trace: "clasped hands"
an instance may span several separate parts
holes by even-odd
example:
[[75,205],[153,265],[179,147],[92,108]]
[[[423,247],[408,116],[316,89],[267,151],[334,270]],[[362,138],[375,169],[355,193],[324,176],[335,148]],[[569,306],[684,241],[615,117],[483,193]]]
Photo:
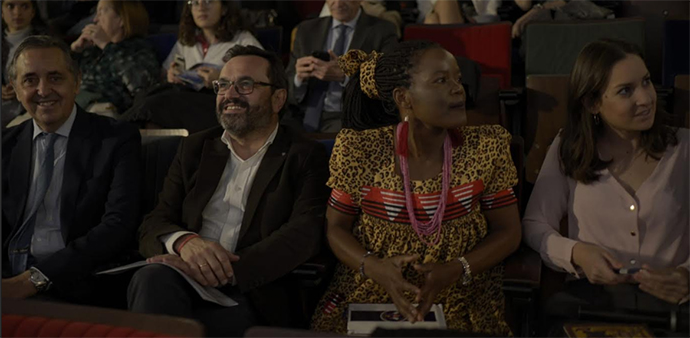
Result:
[[[164,263],[172,266],[180,270],[197,281],[201,285],[214,287],[223,286],[231,282],[234,277],[234,273],[231,263],[238,261],[240,257],[223,248],[219,243],[197,237],[188,241],[179,251],[179,255],[167,254],[155,256],[147,259],[148,263]],[[178,243],[184,236],[176,241],[175,249],[177,250]]]
[[325,61],[311,56],[307,56],[297,59],[295,66],[297,76],[302,82],[311,77],[312,77],[325,81],[330,81],[343,82],[345,79],[345,75],[338,65],[337,61],[337,57],[333,51],[329,49],[330,61]]
[[[425,316],[430,310],[437,296],[440,292],[458,281],[463,272],[462,265],[457,261],[445,263],[435,263],[413,264],[413,268],[424,276],[424,285],[420,288],[410,283],[403,277],[402,270],[406,265],[411,264],[419,259],[419,255],[401,255],[388,258],[367,257],[364,262],[367,275],[384,288],[390,296],[400,313],[413,323],[417,321],[423,321]],[[405,293],[414,295],[414,303],[419,304],[414,306]]]
[[689,295],[689,274],[687,269],[681,267],[659,268],[654,268],[646,264],[642,265],[642,270],[632,275],[619,275],[613,270],[623,268],[623,264],[616,259],[611,253],[596,245],[579,242],[572,249],[572,259],[574,264],[581,267],[590,283],[595,284],[614,285],[624,283],[637,283],[641,290],[667,302],[677,304]]

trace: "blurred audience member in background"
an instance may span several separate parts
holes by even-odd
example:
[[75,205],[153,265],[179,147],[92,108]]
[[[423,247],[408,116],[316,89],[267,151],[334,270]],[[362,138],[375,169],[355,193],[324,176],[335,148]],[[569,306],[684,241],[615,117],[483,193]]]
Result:
[[229,49],[236,45],[263,47],[249,31],[242,18],[238,7],[231,0],[189,0],[183,9],[179,30],[179,38],[163,65],[167,82],[180,86],[166,86],[155,88],[144,97],[138,99],[134,106],[122,117],[127,120],[138,122],[153,128],[183,128],[192,133],[217,126],[217,120],[213,113],[215,97],[212,88],[212,82],[218,79],[220,70],[223,65],[222,58]]
[[37,2],[33,0],[7,0],[2,2],[2,75],[2,114],[1,124],[3,129],[7,126],[9,122],[20,114],[24,110],[20,102],[17,100],[15,92],[7,76],[7,68],[8,60],[11,60],[18,45],[27,37],[31,35],[39,35],[47,33],[46,27],[37,12]]
[[144,38],[147,32],[149,20],[147,12],[140,1],[118,0],[101,0],[98,4],[94,23],[86,26],[77,40],[72,43],[71,49],[77,56],[82,74],[82,82],[77,102],[86,109],[93,103],[111,103],[117,112],[121,113],[131,106],[135,95],[157,82],[160,77],[160,68],[155,53],[150,45]]
[[[688,299],[688,271],[690,263],[689,228],[689,183],[690,142],[688,130],[669,127],[666,113],[658,109],[656,92],[641,53],[635,45],[620,41],[604,40],[588,44],[577,58],[570,80],[567,124],[550,147],[523,218],[525,242],[539,253],[548,266],[571,274],[564,293],[554,295],[544,312],[552,316],[577,316],[577,306],[589,306],[613,310],[672,311]],[[567,219],[568,234],[559,234],[560,222]]]
[[343,89],[349,80],[338,66],[336,58],[350,49],[360,49],[366,52],[387,50],[397,43],[397,34],[395,26],[388,21],[367,15],[361,8],[359,0],[326,0],[332,16],[303,21],[297,28],[293,51],[287,69],[287,74],[291,88],[291,102],[295,108],[286,115],[285,122],[310,132],[334,133],[341,129],[341,110]]

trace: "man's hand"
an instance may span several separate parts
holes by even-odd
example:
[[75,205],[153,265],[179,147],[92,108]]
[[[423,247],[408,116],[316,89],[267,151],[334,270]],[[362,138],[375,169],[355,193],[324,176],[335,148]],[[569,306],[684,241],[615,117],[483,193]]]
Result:
[[2,290],[2,298],[7,298],[22,299],[30,297],[36,294],[37,290],[34,285],[29,279],[30,277],[30,271],[27,270],[21,274],[11,278],[3,279],[1,284]]
[[439,293],[444,289],[457,282],[463,272],[462,264],[458,260],[447,263],[437,263],[415,264],[413,268],[423,274],[425,278],[425,282],[415,300],[418,304],[417,308],[418,312],[417,317],[417,321],[423,321],[425,316],[429,311]]
[[312,76],[312,73],[314,69],[314,65],[315,61],[321,61],[311,56],[306,56],[296,60],[295,69],[296,67],[296,74],[299,80],[303,82]]
[[623,265],[608,252],[599,246],[579,242],[572,248],[572,259],[574,264],[582,268],[589,282],[593,284],[598,284],[613,285],[629,281],[628,275],[619,275],[613,270],[623,268]]
[[82,32],[82,36],[85,36],[101,49],[105,48],[107,44],[111,42],[110,38],[104,30],[99,26],[95,24],[89,24],[83,28]]
[[337,57],[332,50],[328,50],[331,57],[331,61],[325,61],[318,59],[314,59],[313,70],[310,75],[320,80],[327,81],[343,82],[345,79],[345,75],[338,65],[337,61]]
[[7,85],[2,85],[2,100],[11,100],[16,98],[16,95],[13,87],[11,83]]
[[677,304],[689,295],[689,284],[688,286],[689,273],[687,269],[681,267],[677,268],[654,269],[647,265],[643,265],[643,269],[633,275],[633,279],[640,283],[639,288],[645,292],[670,303]]
[[197,73],[204,79],[204,83],[205,87],[210,88],[212,88],[212,82],[218,79],[220,74],[219,70],[212,67],[202,66],[197,69]]
[[378,259],[374,257],[367,257],[364,263],[369,262],[371,264],[365,265],[365,273],[384,288],[390,296],[400,313],[413,323],[417,320],[418,311],[405,296],[404,292],[406,291],[411,293],[418,297],[420,290],[416,286],[409,283],[402,275],[402,267],[415,261],[420,257],[417,255],[400,255],[390,258]]
[[[231,263],[239,260],[239,256],[233,254],[222,247],[219,243],[202,239],[198,237],[187,242],[179,253],[181,257],[189,266],[191,271],[190,275],[198,282],[202,285],[216,287],[220,285],[226,285],[234,274]],[[174,247],[176,248],[186,236],[182,236],[175,243]]]
[[187,275],[191,277],[192,275],[192,271],[189,264],[187,263],[179,256],[171,254],[162,254],[164,255],[159,255],[151,257],[147,259],[147,263],[164,263],[168,265],[172,266],[183,272]]

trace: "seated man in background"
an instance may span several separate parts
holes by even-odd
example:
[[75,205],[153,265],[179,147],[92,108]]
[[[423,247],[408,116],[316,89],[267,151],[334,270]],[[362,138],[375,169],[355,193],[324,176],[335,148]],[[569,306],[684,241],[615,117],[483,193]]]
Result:
[[[136,129],[127,124],[86,112],[74,102],[81,80],[77,64],[71,59],[69,47],[60,41],[47,36],[32,36],[25,39],[18,47],[8,66],[8,75],[17,97],[33,119],[5,131],[2,140],[2,278],[2,297],[25,298],[41,293],[46,298],[102,305],[101,295],[116,297],[117,292],[101,278],[91,276],[96,269],[110,262],[131,243],[136,229],[139,207],[140,165],[140,136]],[[124,298],[125,282],[120,297]]]
[[348,79],[338,67],[336,58],[350,49],[359,49],[366,52],[386,50],[397,42],[397,29],[391,22],[367,15],[360,7],[362,1],[354,0],[326,0],[332,16],[305,21],[298,26],[293,49],[287,71],[292,94],[291,103],[299,107],[299,112],[293,112],[292,116],[286,118],[286,122],[302,125],[307,132],[322,132],[327,133],[338,132],[341,128],[341,107],[342,93]]
[[287,98],[287,79],[281,62],[276,55],[253,46],[237,45],[227,52],[219,80],[214,81],[219,127],[192,135],[183,140],[165,181],[159,204],[145,219],[140,229],[140,252],[151,261],[169,263],[205,286],[213,286],[239,303],[232,307],[223,307],[201,299],[182,276],[167,266],[149,265],[136,272],[130,285],[128,300],[130,309],[135,312],[164,314],[197,319],[204,323],[210,336],[241,336],[246,328],[259,324],[290,327],[296,320],[294,291],[285,275],[316,254],[321,245],[328,189],[325,184],[328,174],[328,158],[325,148],[316,142],[305,138],[279,124],[279,114]]

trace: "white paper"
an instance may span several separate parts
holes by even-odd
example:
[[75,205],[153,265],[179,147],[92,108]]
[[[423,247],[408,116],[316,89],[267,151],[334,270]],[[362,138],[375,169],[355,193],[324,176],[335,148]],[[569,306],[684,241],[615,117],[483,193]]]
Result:
[[[353,335],[370,335],[376,328],[391,329],[447,329],[445,318],[441,304],[433,304],[429,312],[434,312],[436,320],[412,323],[404,319],[400,320],[401,315],[398,314],[396,306],[391,303],[386,304],[349,304],[348,311],[348,321],[347,326],[348,334]],[[380,312],[380,318],[365,320],[352,320],[352,313],[357,311],[372,312]],[[396,319],[390,319],[391,315],[399,317]]]
[[151,264],[161,264],[171,268],[183,276],[188,283],[192,286],[202,299],[227,307],[231,307],[237,305],[238,303],[214,287],[201,285],[192,278],[186,275],[185,273],[171,265],[159,262],[153,263],[149,263],[145,261],[141,261],[99,272],[96,274],[117,274],[128,270],[137,268]]

